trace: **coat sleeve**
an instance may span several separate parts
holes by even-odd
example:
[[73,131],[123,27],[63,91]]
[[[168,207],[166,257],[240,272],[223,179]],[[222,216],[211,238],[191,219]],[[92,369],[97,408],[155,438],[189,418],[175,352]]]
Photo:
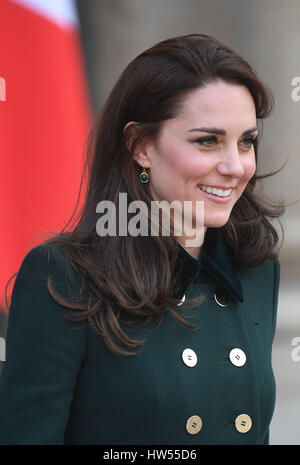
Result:
[[274,261],[274,277],[273,298],[273,308],[272,329],[272,345],[273,343],[275,334],[277,317],[278,301],[279,294],[280,276],[280,263],[278,259]]
[[[278,259],[274,262],[274,276],[273,297],[273,310],[271,336],[271,341],[273,345],[276,328],[277,315],[278,303],[279,292],[280,278],[280,263]],[[263,441],[263,445],[269,445],[269,428],[268,428]]]
[[[63,444],[65,427],[67,423],[76,379],[86,349],[86,331],[65,319],[62,313],[66,308],[55,301],[48,291],[46,284],[49,274],[53,279],[54,288],[62,296],[67,298],[65,281],[67,264],[61,253],[44,245],[39,245],[28,252],[21,265],[14,285],[9,315],[6,342],[6,360],[3,365],[0,381],[0,444],[38,445],[53,444]],[[48,261],[48,252],[51,259]],[[48,272],[45,271],[48,263]]]
[[269,445],[269,427],[268,429],[263,442],[263,445]]

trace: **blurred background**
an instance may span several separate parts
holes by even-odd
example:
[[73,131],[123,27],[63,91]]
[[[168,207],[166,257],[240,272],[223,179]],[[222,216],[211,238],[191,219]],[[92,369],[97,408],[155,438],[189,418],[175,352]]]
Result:
[[7,316],[3,298],[4,284],[12,273],[16,272],[26,252],[41,240],[43,234],[59,229],[70,216],[77,192],[85,139],[92,120],[101,108],[110,90],[127,64],[143,50],[168,37],[192,33],[205,33],[216,37],[239,52],[254,67],[262,81],[274,92],[275,108],[271,117],[264,122],[264,136],[259,148],[259,172],[264,173],[277,170],[288,160],[283,170],[276,175],[263,181],[262,186],[265,192],[272,200],[283,199],[290,205],[281,221],[284,227],[285,239],[280,253],[281,273],[277,328],[273,349],[273,365],[277,386],[277,402],[270,430],[270,444],[300,444],[300,429],[298,420],[300,412],[300,339],[300,203],[300,154],[299,139],[300,107],[296,87],[300,85],[299,31],[300,17],[300,0],[212,0],[208,2],[203,0],[78,0],[74,3],[70,0],[0,0],[0,41],[5,45],[0,52],[0,77],[5,81],[0,90],[1,166],[1,218],[4,218],[1,257],[3,268],[1,278],[2,311],[0,321],[0,335],[5,343]]

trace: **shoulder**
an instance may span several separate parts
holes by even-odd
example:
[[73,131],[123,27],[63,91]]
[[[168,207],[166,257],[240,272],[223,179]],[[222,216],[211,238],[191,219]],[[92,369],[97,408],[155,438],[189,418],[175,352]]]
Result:
[[274,260],[266,259],[261,265],[241,270],[240,273],[241,280],[243,281],[244,286],[249,287],[256,285],[260,290],[268,289],[268,293],[270,290],[270,288],[278,288],[279,283],[280,279],[280,263],[278,258]]
[[14,287],[14,292],[20,288],[24,289],[25,287],[33,292],[33,290],[40,291],[49,278],[51,279],[55,288],[60,292],[66,293],[66,289],[71,285],[75,289],[79,278],[72,269],[68,261],[67,257],[60,244],[41,244],[30,249],[23,258],[21,265],[18,271]]
[[65,317],[69,309],[53,297],[48,288],[48,277],[52,278],[52,288],[63,300],[72,301],[78,296],[74,293],[77,287],[76,278],[69,283],[66,278],[70,272],[65,258],[56,247],[40,245],[31,249],[24,257],[13,288],[9,310],[6,349],[6,363],[4,373],[12,371],[19,363],[24,363],[24,357],[34,361],[37,357],[36,350],[39,352],[42,364],[42,351],[46,361],[53,351],[57,351],[56,355],[60,354],[62,359],[68,357],[68,353],[73,353],[81,357],[85,350],[86,338],[86,332],[82,326],[81,322],[70,321]]
[[53,271],[60,268],[67,266],[67,261],[66,256],[62,250],[61,245],[57,244],[41,244],[30,249],[25,255],[21,263],[18,273],[19,274],[25,271],[35,272],[37,271],[41,272],[49,268]]
[[[79,284],[80,278],[74,271],[68,261],[60,246],[43,244],[33,248],[25,255],[17,274],[12,293],[10,306],[9,310],[8,325],[14,327],[17,321],[28,327],[29,324],[37,330],[49,324],[54,327],[60,327],[66,329],[72,325],[65,318],[64,314],[70,312],[70,309],[55,299],[50,291],[51,290],[64,300],[78,302],[80,285]],[[76,325],[73,321],[73,326]]]

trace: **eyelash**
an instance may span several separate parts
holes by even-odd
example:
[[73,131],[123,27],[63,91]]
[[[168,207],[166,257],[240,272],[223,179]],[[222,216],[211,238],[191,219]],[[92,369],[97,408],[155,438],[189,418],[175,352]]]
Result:
[[[197,143],[202,144],[207,141],[213,140],[215,141],[218,139],[214,136],[210,136],[208,137],[200,138],[195,141]],[[252,144],[250,145],[246,145],[246,147],[251,148],[254,144],[254,143],[257,138],[257,136],[255,137],[248,136],[244,138],[243,141],[248,141]],[[206,147],[211,147],[212,145],[210,144]]]

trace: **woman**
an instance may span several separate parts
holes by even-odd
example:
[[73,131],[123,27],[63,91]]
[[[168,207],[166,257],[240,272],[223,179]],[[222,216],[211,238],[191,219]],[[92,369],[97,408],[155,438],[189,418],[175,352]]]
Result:
[[[275,386],[271,363],[271,350],[275,329],[279,282],[278,235],[268,218],[278,218],[283,212],[283,206],[271,206],[254,189],[257,179],[265,177],[256,175],[259,123],[271,113],[272,93],[264,87],[249,64],[235,52],[208,35],[192,34],[163,41],[142,53],[128,65],[111,92],[91,132],[84,174],[88,175],[84,206],[73,226],[29,251],[20,268],[13,290],[8,323],[6,360],[0,386],[1,444],[174,444],[178,445],[219,444],[268,444],[269,428],[275,401]],[[171,213],[171,233],[162,235],[162,224],[157,235],[151,235],[142,216],[132,225],[134,209],[128,206],[127,226],[142,227],[143,234],[124,234],[125,207],[119,205],[120,194],[126,194],[127,202],[141,201],[147,206],[150,222],[155,225],[150,211],[151,201],[191,203],[192,209],[186,218],[195,234],[201,229],[202,239],[194,245],[188,242],[186,229],[178,236],[178,216]],[[100,234],[105,228],[99,222],[99,213],[104,213],[103,200],[114,206],[107,218],[109,235]],[[203,221],[197,217],[199,203],[204,207]]]

